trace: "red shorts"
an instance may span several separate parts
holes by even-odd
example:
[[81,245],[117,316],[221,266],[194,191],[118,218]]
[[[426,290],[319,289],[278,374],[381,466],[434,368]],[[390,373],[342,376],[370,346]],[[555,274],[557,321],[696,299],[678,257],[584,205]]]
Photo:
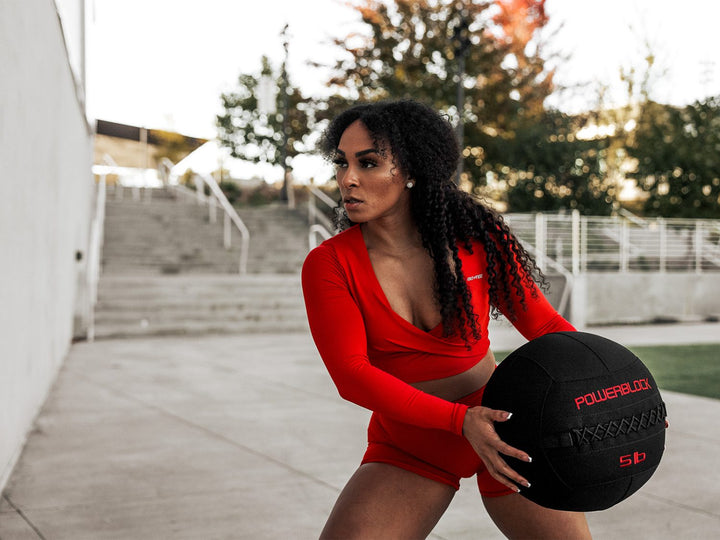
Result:
[[[368,447],[362,461],[363,464],[373,462],[387,463],[459,489],[460,478],[467,478],[477,475],[478,488],[483,496],[491,497],[504,496],[515,492],[491,477],[482,461],[467,440],[462,436],[443,430],[423,428],[396,421],[377,413],[373,413],[368,428]],[[458,400],[458,402],[472,406],[481,405],[484,387],[475,392]]]

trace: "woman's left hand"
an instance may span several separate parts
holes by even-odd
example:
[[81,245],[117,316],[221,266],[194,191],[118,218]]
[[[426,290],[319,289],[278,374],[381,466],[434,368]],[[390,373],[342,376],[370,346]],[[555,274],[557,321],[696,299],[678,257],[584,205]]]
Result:
[[529,487],[530,483],[510,467],[507,464],[500,454],[506,455],[527,462],[531,461],[530,455],[507,444],[501,440],[494,427],[494,422],[503,422],[509,420],[511,413],[480,406],[467,409],[463,427],[463,434],[483,461],[491,476],[514,491],[519,491],[518,485]]

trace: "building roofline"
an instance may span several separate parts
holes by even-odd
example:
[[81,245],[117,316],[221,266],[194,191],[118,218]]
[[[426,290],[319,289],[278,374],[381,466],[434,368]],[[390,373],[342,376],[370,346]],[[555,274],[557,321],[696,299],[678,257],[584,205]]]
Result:
[[157,144],[163,140],[162,133],[173,133],[182,136],[187,144],[196,147],[200,146],[208,141],[207,139],[192,137],[174,132],[170,132],[165,130],[151,129],[98,119],[96,121],[96,134],[130,140],[139,142],[143,141],[143,130],[147,131],[147,142],[150,144]]

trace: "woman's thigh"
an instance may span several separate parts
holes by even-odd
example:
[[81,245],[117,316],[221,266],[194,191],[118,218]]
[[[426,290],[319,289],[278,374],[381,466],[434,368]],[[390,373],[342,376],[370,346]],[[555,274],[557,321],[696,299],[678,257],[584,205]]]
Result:
[[559,511],[545,508],[538,505],[518,494],[512,494],[500,497],[483,497],[483,502],[491,518],[502,533],[510,539],[557,540],[585,540],[592,539],[584,513]]
[[428,536],[450,503],[455,493],[452,487],[418,475],[400,468],[382,463],[367,463],[360,466],[343,489],[330,515],[321,535],[321,539],[376,539],[380,538],[413,539],[424,538]]

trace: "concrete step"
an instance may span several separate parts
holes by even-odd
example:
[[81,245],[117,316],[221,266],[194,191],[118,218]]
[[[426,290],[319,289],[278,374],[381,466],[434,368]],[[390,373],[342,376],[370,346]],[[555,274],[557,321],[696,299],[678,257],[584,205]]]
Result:
[[133,259],[142,258],[167,258],[193,260],[200,260],[204,258],[214,258],[219,257],[223,259],[234,256],[231,250],[226,250],[222,245],[190,246],[186,246],[178,244],[165,244],[151,248],[150,244],[130,244],[126,246],[111,246],[104,250],[103,254],[103,258],[108,259],[113,257],[118,258],[129,258]]
[[104,324],[96,327],[95,339],[138,338],[152,336],[198,336],[214,334],[249,334],[306,332],[308,328],[306,320],[269,320],[263,319],[225,322],[221,321],[198,321],[186,320],[178,322],[159,322],[142,319],[134,322],[110,324]]
[[105,246],[103,252],[103,273],[99,284],[95,334],[99,338],[163,335],[187,335],[217,333],[241,333],[307,331],[307,324],[300,286],[299,270],[307,253],[307,224],[302,216],[278,205],[238,209],[251,234],[247,275],[239,276],[240,234],[233,231],[233,247],[227,251],[223,246],[222,212],[218,212],[218,223],[209,223],[208,210],[197,205],[154,197],[151,203],[126,199],[119,201],[109,200],[106,210]]
[[171,297],[114,297],[106,297],[97,303],[97,311],[99,315],[104,315],[123,318],[123,313],[139,311],[170,316],[185,315],[192,313],[215,316],[233,316],[239,312],[267,310],[292,310],[298,308],[305,310],[301,297],[261,297],[256,294],[244,294],[236,297],[183,298]]
[[[223,241],[222,230],[216,231],[209,227],[178,231],[155,231],[144,229],[141,234],[135,234],[130,230],[125,230],[121,233],[109,234],[105,236],[105,243],[104,250],[110,250],[119,246],[124,249],[140,249],[152,246],[160,248],[172,246],[187,246],[190,250],[208,247],[223,247]],[[299,234],[289,234],[278,235],[251,233],[250,240],[251,246],[256,245],[277,250],[284,249],[293,249],[306,250],[308,242],[306,229]],[[241,241],[240,233],[231,235],[231,249],[240,245]]]
[[[118,200],[133,201],[133,193],[137,191],[142,200],[147,200],[147,193],[144,187],[138,191],[137,188],[114,185],[107,188],[107,199],[114,201]],[[164,188],[148,188],[150,192],[150,200],[155,201],[165,199],[175,200],[177,196],[175,192]],[[118,191],[121,191],[121,199],[118,199]]]
[[292,290],[299,291],[300,281],[300,275],[268,274],[262,275],[220,275],[210,274],[203,276],[182,276],[166,277],[162,276],[148,277],[128,275],[103,278],[100,284],[100,293],[116,290],[131,291],[142,291],[142,295],[149,289],[157,291],[165,290],[170,291],[179,291],[194,294],[220,289],[233,292],[238,290],[257,291],[264,293],[271,291],[281,291],[286,292]]
[[[151,273],[233,273],[238,271],[240,256],[240,234],[233,230],[232,249],[224,250],[223,243],[222,213],[218,211],[218,223],[209,223],[207,209],[196,204],[154,197],[150,203],[128,199],[120,201],[108,199],[103,255],[103,270],[110,275],[134,272],[143,275]],[[238,210],[250,232],[250,250],[248,256],[248,272],[295,273],[299,271],[307,253],[307,225],[302,214],[290,211],[282,205],[271,204],[259,207],[243,207]]]
[[234,254],[234,248],[226,249],[220,244],[215,244],[211,242],[207,242],[204,246],[188,245],[182,243],[167,241],[169,242],[158,243],[154,245],[150,242],[144,244],[132,243],[125,245],[116,244],[103,248],[103,257],[108,258],[113,257],[148,258],[168,257],[172,258],[195,259],[206,257],[214,258],[217,257],[225,258]]
[[178,202],[171,202],[162,204],[129,206],[123,203],[112,206],[106,206],[106,216],[120,220],[134,217],[149,221],[161,221],[164,216],[180,219],[190,217],[199,217],[209,220],[209,215],[207,209]]
[[240,249],[226,250],[221,246],[192,247],[167,244],[157,247],[133,245],[124,248],[116,244],[112,248],[104,250],[102,258],[103,272],[109,274],[130,273],[135,269],[140,273],[145,273],[153,271],[159,274],[170,274],[182,272],[201,273],[235,273],[239,272],[240,254]]
[[217,273],[230,274],[237,273],[239,269],[239,261],[231,261],[224,265],[216,261],[209,263],[193,263],[170,261],[161,262],[128,260],[129,261],[115,261],[103,269],[104,275],[108,276],[134,274],[140,276],[148,276],[188,274],[193,275],[198,274]]
[[219,333],[245,333],[307,330],[307,325],[299,274],[235,275],[181,275],[169,276],[147,275],[103,275],[100,282],[95,317],[96,327],[95,334],[98,339],[124,336],[177,335]]
[[183,309],[171,310],[154,308],[112,311],[100,311],[96,317],[95,324],[105,326],[131,324],[147,324],[184,327],[190,323],[196,325],[205,324],[211,326],[219,324],[224,325],[233,325],[238,328],[248,321],[257,327],[260,323],[269,324],[268,331],[273,330],[275,323],[289,322],[298,323],[301,327],[306,318],[304,306],[282,307],[268,307],[263,309],[258,306],[251,306],[241,309],[211,310],[200,310],[194,311],[191,306],[183,306]]

